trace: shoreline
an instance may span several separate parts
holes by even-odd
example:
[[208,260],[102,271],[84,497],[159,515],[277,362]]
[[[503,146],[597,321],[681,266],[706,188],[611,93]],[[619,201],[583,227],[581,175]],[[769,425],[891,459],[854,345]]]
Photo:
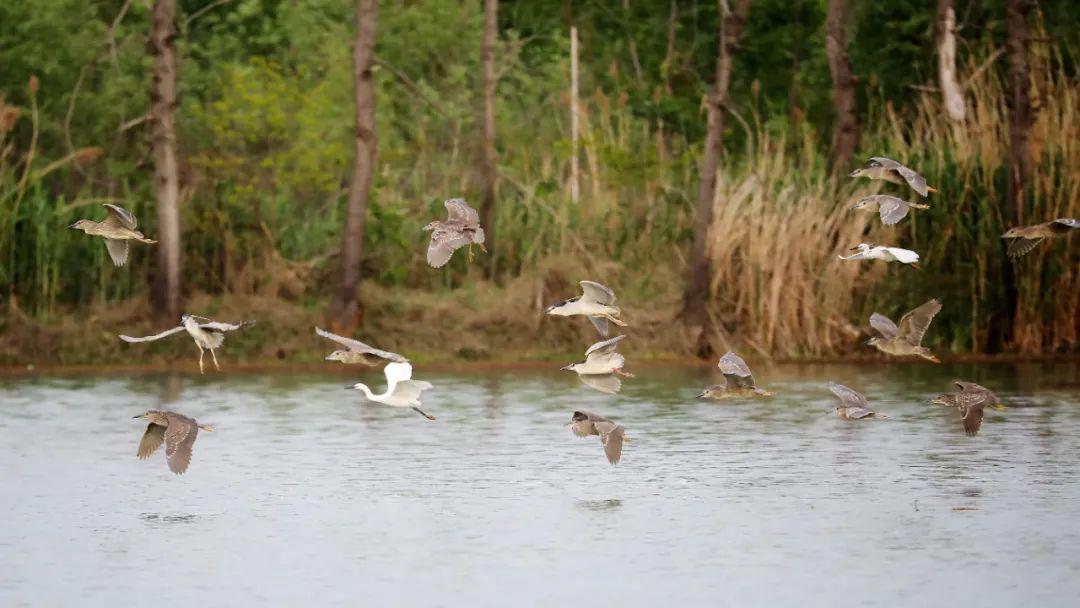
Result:
[[[0,377],[40,376],[69,376],[92,375],[106,372],[148,374],[156,374],[172,372],[198,374],[197,363],[180,360],[172,362],[158,362],[143,364],[0,364]],[[269,360],[253,362],[224,363],[221,371],[210,369],[204,375],[227,374],[262,374],[276,372],[295,374],[309,373],[351,375],[364,370],[378,371],[379,368],[320,361],[294,362]],[[469,372],[493,370],[546,370],[557,369],[571,359],[553,357],[549,358],[533,358],[517,361],[509,360],[467,361],[435,360],[413,364],[428,371],[443,372]],[[876,355],[795,358],[748,358],[751,363],[777,365],[845,365],[868,364],[935,365],[918,359],[899,359],[889,360]],[[1080,363],[1080,355],[1062,355],[1026,356],[1006,354],[988,355],[960,355],[942,358],[942,364],[969,364]],[[716,364],[710,361],[691,357],[658,356],[644,358],[632,365],[634,369],[657,368],[661,369],[680,368],[712,369]]]

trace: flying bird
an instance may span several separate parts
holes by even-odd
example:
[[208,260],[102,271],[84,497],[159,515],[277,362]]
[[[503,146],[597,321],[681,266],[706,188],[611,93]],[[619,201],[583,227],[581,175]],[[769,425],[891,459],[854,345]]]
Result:
[[[203,359],[205,350],[211,351],[215,369],[220,370],[216,356],[215,350],[221,347],[225,337],[224,332],[236,330],[256,324],[254,320],[244,321],[238,324],[215,322],[207,318],[189,314],[184,314],[181,318],[181,325],[154,335],[139,337],[133,337],[125,335],[118,336],[124,341],[130,343],[137,343],[155,341],[182,331],[187,331],[199,349],[199,365],[200,373],[204,373]],[[199,320],[205,321],[200,324]]]
[[599,283],[585,280],[580,282],[583,291],[582,295],[551,305],[545,311],[545,315],[564,316],[582,315],[587,316],[601,335],[606,338],[609,334],[609,322],[625,327],[626,323],[619,319],[620,309],[613,305],[616,299],[614,292],[609,288]]
[[894,225],[908,215],[910,209],[928,209],[929,205],[911,202],[889,195],[877,194],[860,198],[850,209],[878,212],[882,223],[889,226]]
[[621,382],[618,376],[633,377],[633,374],[624,371],[625,360],[623,356],[615,351],[618,343],[627,336],[620,335],[613,338],[593,344],[587,350],[583,361],[564,366],[561,370],[576,372],[583,383],[596,390],[611,394],[617,393],[621,387]]
[[878,246],[862,243],[848,250],[858,252],[847,256],[839,255],[839,259],[844,260],[856,260],[873,259],[882,260],[888,262],[900,262],[904,264],[909,264],[918,269],[919,254],[911,250],[901,248],[885,246]]
[[853,178],[864,177],[877,180],[883,180],[899,184],[906,184],[924,197],[930,192],[936,192],[935,188],[928,186],[925,179],[912,169],[894,160],[884,157],[872,157],[866,165],[851,172],[848,176]]
[[399,354],[375,348],[357,340],[349,338],[315,327],[315,333],[320,336],[331,340],[346,347],[346,349],[335,350],[324,358],[328,361],[338,361],[348,364],[359,363],[366,366],[373,367],[388,362],[408,363],[407,359]]
[[876,413],[870,409],[866,397],[860,393],[846,386],[829,381],[828,388],[833,394],[840,399],[841,404],[836,406],[834,410],[838,417],[847,420],[854,420],[866,418],[887,418],[888,416]]
[[1080,219],[1068,218],[1060,218],[1051,221],[1030,226],[1010,228],[1001,238],[1012,239],[1008,247],[1007,253],[1010,258],[1017,259],[1025,255],[1046,239],[1063,236],[1080,227]]
[[386,365],[383,371],[386,378],[387,386],[386,390],[380,394],[373,394],[369,387],[362,383],[358,383],[344,388],[349,389],[361,390],[368,400],[396,407],[409,407],[429,420],[437,419],[420,409],[422,393],[434,387],[430,382],[411,379],[412,365],[406,362],[391,362]]
[[444,201],[444,205],[448,212],[448,218],[444,220],[435,220],[426,225],[423,230],[431,232],[427,256],[427,263],[434,268],[439,268],[447,264],[454,252],[461,247],[468,245],[468,259],[472,261],[472,245],[476,244],[486,253],[486,249],[483,244],[485,239],[484,230],[479,226],[479,214],[463,200],[455,198]]
[[620,462],[623,443],[630,441],[630,437],[626,436],[623,427],[604,417],[594,413],[581,411],[575,411],[569,424],[574,434],[580,437],[587,437],[593,435],[598,435],[603,446],[608,461],[613,465]]
[[774,394],[758,387],[746,362],[737,354],[729,351],[720,358],[718,365],[724,377],[724,382],[705,388],[698,396],[699,398],[720,399],[739,397],[769,397]]
[[1005,407],[991,390],[972,382],[956,380],[952,383],[958,388],[958,392],[946,393],[933,398],[932,403],[957,408],[961,415],[965,433],[969,436],[977,435],[983,419],[984,410],[987,406],[1003,411]]
[[150,410],[133,418],[148,420],[149,424],[140,441],[137,454],[140,460],[148,459],[164,442],[166,449],[166,459],[170,470],[177,475],[183,474],[187,469],[191,459],[193,445],[200,429],[209,432],[214,430],[211,426],[197,423],[195,419],[170,411]]
[[80,230],[89,235],[104,237],[107,250],[115,266],[120,267],[125,265],[128,259],[129,251],[128,240],[134,240],[144,243],[153,244],[157,241],[146,238],[140,231],[136,230],[138,223],[136,218],[133,214],[119,206],[111,204],[104,204],[108,212],[108,217],[100,222],[84,219],[79,220],[70,225],[69,228]]
[[866,343],[887,354],[902,356],[913,355],[922,357],[936,363],[941,362],[929,349],[920,345],[933,318],[943,307],[938,299],[932,299],[902,316],[898,327],[890,318],[876,312],[871,315],[869,322],[872,328],[878,331],[881,336],[870,338]]

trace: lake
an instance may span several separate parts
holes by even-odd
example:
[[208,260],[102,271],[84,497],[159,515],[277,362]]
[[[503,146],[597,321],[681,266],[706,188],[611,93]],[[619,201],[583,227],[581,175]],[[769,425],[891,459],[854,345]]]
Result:
[[[237,605],[246,603],[329,605],[619,605],[952,606],[1074,606],[1080,591],[1080,373],[1077,363],[965,365],[754,365],[759,384],[778,393],[771,400],[711,403],[694,399],[699,390],[719,377],[715,370],[634,366],[631,353],[628,369],[639,372],[616,397],[589,390],[569,372],[539,370],[415,371],[414,377],[435,383],[422,408],[438,420],[364,401],[358,392],[341,390],[355,380],[383,388],[381,371],[355,368],[355,374],[108,374],[71,377],[0,377],[0,605]],[[170,474],[162,450],[145,462],[134,457],[145,423],[131,417],[156,408],[176,410],[215,427],[215,433],[200,433],[186,475]],[[988,410],[979,436],[966,437],[956,411],[927,403],[956,377],[986,385],[1011,407],[1002,412]],[[619,466],[608,465],[597,437],[577,438],[566,426],[574,409],[592,410],[620,422],[631,437]],[[859,389],[888,420],[843,421],[835,417],[828,379]]]

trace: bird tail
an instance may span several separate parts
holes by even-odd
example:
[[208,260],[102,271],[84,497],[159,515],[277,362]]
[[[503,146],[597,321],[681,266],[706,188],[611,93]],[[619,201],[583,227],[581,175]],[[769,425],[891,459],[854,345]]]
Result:
[[210,333],[210,337],[209,339],[212,345],[212,348],[220,348],[224,342],[225,336],[223,333],[212,332],[214,333]]

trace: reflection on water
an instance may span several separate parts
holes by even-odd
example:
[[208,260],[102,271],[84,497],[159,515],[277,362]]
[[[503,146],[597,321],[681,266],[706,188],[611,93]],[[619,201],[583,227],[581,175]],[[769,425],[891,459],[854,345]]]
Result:
[[[641,369],[617,397],[592,391],[564,372],[417,373],[436,385],[424,402],[439,421],[362,401],[336,376],[293,375],[233,376],[219,374],[0,379],[0,605],[66,605],[75,597],[92,604],[123,605],[162,597],[161,581],[185,581],[169,587],[165,603],[214,603],[487,605],[513,603],[552,605],[599,597],[601,605],[706,604],[759,605],[917,605],[961,598],[971,606],[1068,605],[1080,594],[1080,472],[1080,389],[1076,364],[838,366],[757,364],[755,378],[778,396],[768,401],[706,403],[693,397],[716,378],[704,370]],[[134,456],[144,425],[130,417],[152,407],[169,407],[216,427],[217,433],[200,434],[187,475],[169,474],[162,451],[143,462]],[[1011,408],[1003,412],[988,410],[979,436],[965,437],[957,412],[927,403],[955,377],[990,386]],[[608,466],[599,441],[581,441],[564,425],[575,408],[595,411],[620,422],[634,438],[617,467]],[[843,421],[833,417],[828,379],[859,389],[889,420]],[[380,370],[357,369],[358,379],[381,383]]]

